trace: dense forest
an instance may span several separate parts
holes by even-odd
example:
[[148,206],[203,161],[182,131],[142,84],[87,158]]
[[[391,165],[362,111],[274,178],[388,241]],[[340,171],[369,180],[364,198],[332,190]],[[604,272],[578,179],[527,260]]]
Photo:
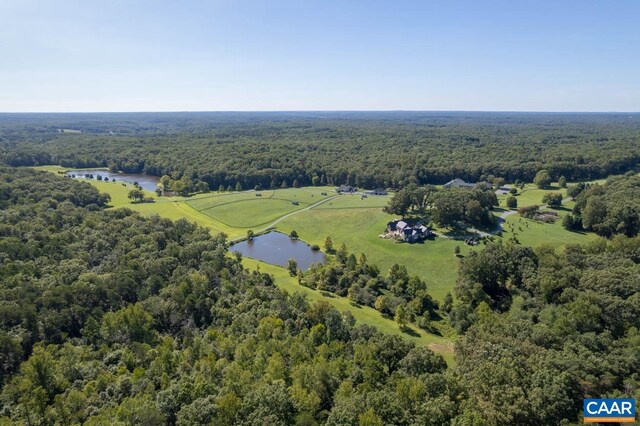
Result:
[[[99,424],[400,425],[550,425],[579,420],[583,396],[640,396],[640,238],[621,235],[584,246],[568,246],[562,253],[546,247],[533,249],[511,244],[491,244],[461,260],[454,306],[441,306],[460,334],[456,344],[456,365],[448,368],[441,356],[396,336],[384,335],[323,303],[310,304],[302,295],[280,292],[269,275],[243,269],[238,256],[229,255],[225,238],[182,220],[144,218],[127,209],[104,209],[107,198],[89,185],[47,173],[0,167],[0,387],[0,422],[34,424]],[[362,256],[358,259],[339,248],[335,263],[303,276],[320,286],[337,284],[332,290],[363,295],[374,287],[411,306],[425,285],[397,269],[383,275]]]
[[559,424],[563,418],[572,419],[578,404],[586,397],[640,397],[640,249],[640,239],[619,236],[610,241],[601,239],[587,246],[568,246],[561,254],[546,246],[534,249],[513,244],[490,244],[480,252],[474,252],[461,261],[455,293],[460,302],[450,313],[451,323],[465,336],[456,345],[457,375],[468,391],[464,405],[470,412],[481,413],[489,424]]
[[365,188],[384,187],[398,188],[410,184],[440,184],[457,177],[470,181],[479,181],[491,175],[514,181],[531,181],[539,170],[546,169],[554,180],[562,176],[571,181],[606,177],[611,174],[621,174],[637,166],[640,161],[640,115],[634,114],[437,113],[403,112],[391,113],[175,113],[137,114],[0,114],[0,161],[13,166],[56,164],[66,167],[110,167],[114,170],[159,176],[168,175],[177,180],[185,175],[193,181],[204,181],[213,189],[231,186],[273,188],[292,185],[350,184]]
[[581,183],[570,188],[570,194],[575,197],[576,203],[571,214],[565,217],[563,224],[566,228],[574,230],[586,230],[593,231],[602,236],[609,237],[616,234],[622,234],[632,237],[640,234],[640,176],[630,171],[626,175],[609,177],[603,186],[598,184],[587,186]]
[[427,349],[407,343],[401,338],[383,335],[324,304],[310,305],[303,297],[279,292],[268,275],[243,270],[238,258],[228,255],[224,236],[210,236],[208,231],[182,220],[174,222],[156,217],[146,219],[126,209],[110,211],[101,208],[104,198],[90,186],[49,174],[20,169],[1,169],[0,177],[3,208],[0,280],[0,362],[1,371],[0,416],[29,424],[234,424],[381,424],[420,424],[442,409],[440,399],[446,403],[447,417],[457,412],[449,388],[451,379],[443,359]]

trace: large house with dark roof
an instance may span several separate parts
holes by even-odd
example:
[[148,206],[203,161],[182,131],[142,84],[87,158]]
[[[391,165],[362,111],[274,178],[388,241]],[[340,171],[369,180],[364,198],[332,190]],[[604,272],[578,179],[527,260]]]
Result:
[[433,235],[431,228],[420,224],[411,225],[403,220],[397,219],[387,223],[387,234],[395,238],[397,238],[403,241],[411,243],[421,241]]

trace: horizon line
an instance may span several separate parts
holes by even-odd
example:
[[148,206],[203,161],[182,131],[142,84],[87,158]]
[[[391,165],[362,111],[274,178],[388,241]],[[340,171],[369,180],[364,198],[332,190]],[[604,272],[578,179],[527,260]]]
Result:
[[263,110],[116,110],[88,111],[0,111],[0,115],[17,114],[109,114],[138,113],[143,114],[166,113],[386,113],[401,113],[405,112],[426,113],[520,113],[525,114],[529,113],[538,114],[640,114],[640,111],[607,110],[609,111],[579,110],[564,111],[552,110],[469,110],[462,109],[458,110],[414,109],[314,109],[288,110],[270,110],[267,109]]

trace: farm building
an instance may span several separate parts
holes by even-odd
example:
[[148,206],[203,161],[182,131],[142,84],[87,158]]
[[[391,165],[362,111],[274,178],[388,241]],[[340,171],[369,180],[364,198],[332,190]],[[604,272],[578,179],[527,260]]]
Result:
[[336,188],[336,192],[341,193],[353,193],[357,192],[357,188],[352,186],[346,185],[340,185],[340,186]]
[[387,195],[388,193],[385,189],[381,188],[378,188],[367,192],[368,195]]
[[454,188],[475,189],[473,188],[485,189],[489,189],[492,187],[490,183],[486,182],[470,183],[458,178],[457,178],[450,181],[442,186],[447,189]]

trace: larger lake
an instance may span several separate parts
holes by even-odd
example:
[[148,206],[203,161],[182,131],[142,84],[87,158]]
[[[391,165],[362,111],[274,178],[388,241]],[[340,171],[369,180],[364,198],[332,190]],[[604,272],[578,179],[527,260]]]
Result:
[[76,178],[92,178],[87,176],[93,176],[93,179],[97,179],[100,175],[102,179],[107,178],[111,180],[115,179],[117,181],[131,183],[137,182],[144,190],[151,191],[155,191],[159,181],[159,177],[138,174],[116,173],[110,172],[109,170],[99,169],[83,169],[79,170],[70,170],[66,173],[71,176],[75,175]]
[[322,252],[312,250],[310,246],[303,241],[290,239],[288,235],[276,231],[254,237],[253,241],[242,241],[231,246],[230,251],[234,252],[239,251],[243,256],[263,261],[267,263],[283,266],[287,266],[288,260],[292,259],[296,260],[299,268],[305,271],[313,264],[321,263],[322,264],[326,263],[326,257]]

